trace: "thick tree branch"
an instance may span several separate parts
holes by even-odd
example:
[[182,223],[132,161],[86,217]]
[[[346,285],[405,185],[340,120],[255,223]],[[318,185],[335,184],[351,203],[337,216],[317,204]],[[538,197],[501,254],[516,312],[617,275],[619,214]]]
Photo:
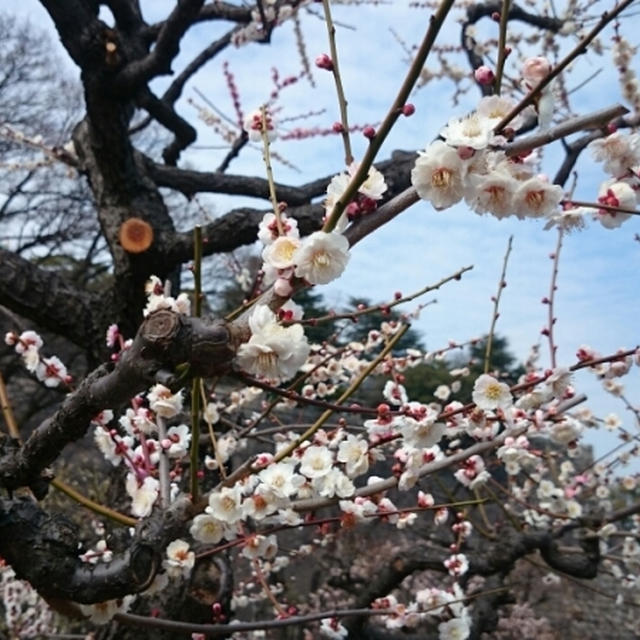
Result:
[[158,75],[171,73],[171,63],[178,53],[181,39],[197,18],[204,0],[178,0],[174,9],[159,30],[153,50],[143,58],[128,63],[119,73],[114,86],[121,91],[131,93],[134,89],[143,85]]
[[[239,6],[224,2],[219,2],[215,0],[202,7],[196,16],[193,20],[193,24],[204,21],[222,20],[235,22],[239,24],[245,24],[251,22],[251,8],[244,6]],[[159,35],[166,22],[162,21],[147,27],[143,33],[144,38],[149,42],[154,41]]]
[[163,309],[152,314],[145,319],[132,346],[125,351],[116,365],[108,364],[100,366],[85,378],[76,391],[69,395],[56,413],[41,424],[18,450],[14,441],[6,437],[0,441],[0,485],[10,489],[29,485],[39,498],[46,492],[46,479],[39,475],[56,459],[67,444],[83,436],[93,418],[104,409],[117,407],[161,378],[165,384],[172,384],[174,370],[180,365],[188,364],[192,375],[210,376],[219,374],[228,369],[241,336],[238,329],[220,323],[206,324],[199,319],[181,316]]
[[46,329],[63,336],[82,347],[94,351],[96,346],[96,341],[102,342],[102,338],[96,336],[96,325],[101,313],[102,303],[99,296],[78,289],[57,272],[41,269],[31,262],[7,250],[0,248],[0,262],[2,266],[2,276],[0,280],[0,303],[12,311],[28,318]]

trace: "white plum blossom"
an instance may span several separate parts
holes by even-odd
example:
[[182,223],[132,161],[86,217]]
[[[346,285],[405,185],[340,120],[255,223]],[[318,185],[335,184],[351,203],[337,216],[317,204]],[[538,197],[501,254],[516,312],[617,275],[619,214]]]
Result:
[[193,538],[198,541],[209,544],[216,544],[230,535],[230,531],[227,525],[223,522],[210,515],[205,513],[196,515],[189,530]]
[[233,487],[224,487],[218,491],[211,493],[209,500],[209,506],[204,510],[209,514],[215,518],[227,524],[233,524],[242,518],[242,490],[238,484]]
[[158,496],[159,490],[159,481],[151,476],[146,476],[141,483],[134,473],[129,473],[127,476],[125,486],[127,492],[132,499],[132,503],[131,510],[134,516],[142,518],[149,515]]
[[500,170],[495,170],[485,175],[469,174],[468,179],[468,184],[465,194],[465,200],[474,211],[479,214],[488,213],[492,214],[500,219],[515,213],[514,208],[514,196],[519,184],[510,173]]
[[438,625],[439,640],[465,640],[470,636],[471,631],[468,619],[456,617],[449,620]]
[[278,463],[269,465],[258,474],[259,478],[274,495],[280,498],[288,498],[294,495],[305,481],[302,476],[294,472],[294,464],[289,462],[280,462]]
[[274,558],[277,553],[278,548],[277,539],[275,535],[266,536],[258,534],[254,534],[247,537],[242,550],[242,555],[247,558],[252,559],[262,558],[268,560]]
[[58,357],[52,356],[49,358],[43,358],[40,362],[35,371],[36,377],[48,387],[57,387],[61,382],[65,382],[67,377],[67,370],[65,366]]
[[150,390],[147,395],[149,406],[157,415],[166,418],[171,418],[181,412],[183,403],[182,390],[173,395],[172,391],[161,384],[156,384]]
[[551,184],[545,180],[538,177],[533,177],[522,182],[516,190],[513,199],[513,205],[515,214],[520,218],[531,217],[536,218],[550,215],[557,210],[559,204],[563,197],[563,191],[560,186]]
[[312,485],[314,489],[320,495],[324,497],[330,497],[337,496],[341,498],[351,497],[355,491],[355,487],[350,479],[339,469],[333,467],[326,474],[312,479]]
[[475,381],[472,398],[477,407],[483,410],[491,410],[499,408],[504,409],[512,405],[513,399],[508,385],[500,382],[492,376],[485,374],[481,374]]
[[439,385],[433,393],[434,397],[441,401],[446,402],[451,394],[452,389],[447,385]]
[[300,245],[300,239],[289,236],[280,236],[271,243],[266,246],[262,253],[262,258],[267,266],[280,270],[288,269],[294,266],[293,258]]
[[167,556],[163,562],[163,566],[170,578],[188,577],[195,563],[195,555],[187,542],[181,539],[176,539],[167,546],[166,555]]
[[472,490],[483,484],[489,479],[490,475],[485,469],[485,464],[483,458],[478,455],[473,455],[463,462],[462,468],[456,471],[454,475],[459,482]]
[[620,177],[626,173],[628,169],[640,163],[640,134],[636,133],[628,134],[621,131],[615,131],[607,136],[592,141],[589,146],[595,160],[604,163],[603,167],[606,172],[616,177]]
[[393,405],[400,406],[404,404],[409,400],[404,386],[392,380],[390,380],[385,383],[382,394],[385,399]]
[[306,448],[301,459],[300,472],[308,478],[319,478],[329,473],[333,465],[333,456],[327,447],[321,446],[313,445]]
[[237,354],[238,365],[247,372],[273,379],[285,380],[291,378],[306,360],[310,349],[301,324],[294,324],[283,328],[277,321],[275,314],[265,305],[257,305],[249,320],[249,324],[252,334],[250,340],[239,348]]
[[349,259],[349,242],[344,236],[338,233],[329,233],[318,231],[304,238],[293,256],[293,261],[295,265],[295,275],[312,284],[326,284],[336,279],[343,273]]
[[439,413],[429,406],[414,402],[407,404],[408,411],[404,414],[396,416],[393,421],[393,425],[402,436],[407,446],[419,449],[426,449],[432,447],[438,443],[444,435],[446,428],[445,424],[440,422],[436,422]]
[[411,181],[421,199],[429,201],[437,209],[445,209],[462,200],[464,193],[464,185],[467,168],[455,149],[438,139],[426,148],[425,152],[419,152],[419,156],[411,173]]
[[[598,203],[612,207],[635,210],[636,200],[636,196],[632,187],[625,182],[606,182],[600,187]],[[619,227],[623,222],[630,218],[632,214],[621,211],[617,211],[601,208],[594,214],[594,218],[598,220],[605,228],[611,229]]]
[[168,456],[176,458],[184,456],[189,449],[189,445],[191,440],[191,432],[189,427],[182,423],[181,425],[173,426],[168,429],[166,438],[161,444]]
[[341,640],[348,637],[348,630],[339,622],[337,618],[326,618],[322,620],[320,627],[320,632],[323,637],[332,640]]
[[441,132],[441,136],[444,138],[446,143],[454,147],[466,147],[477,150],[483,149],[489,145],[492,137],[492,132],[495,122],[485,117],[481,114],[477,112],[474,112],[462,118],[451,118],[448,123]]
[[340,443],[336,459],[340,462],[345,463],[345,469],[348,477],[353,478],[366,473],[369,467],[368,448],[367,442],[363,439],[350,434],[347,438]]
[[464,575],[468,570],[469,565],[466,556],[463,554],[454,554],[447,558],[443,563],[448,570],[450,575],[457,576]]

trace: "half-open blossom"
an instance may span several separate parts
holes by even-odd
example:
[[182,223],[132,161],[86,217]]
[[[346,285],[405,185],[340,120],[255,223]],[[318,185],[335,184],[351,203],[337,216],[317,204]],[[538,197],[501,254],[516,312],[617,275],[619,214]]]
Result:
[[312,284],[326,284],[337,278],[343,273],[349,259],[349,244],[346,238],[338,233],[328,233],[321,231],[317,231],[303,239],[301,244],[294,254],[293,259],[295,265],[295,275],[306,280]]
[[[250,140],[254,142],[259,142],[262,140],[263,120],[262,109],[257,109],[248,113],[245,117],[243,123],[243,130],[247,133]],[[272,114],[267,109],[265,115],[266,129],[268,140],[271,141],[275,140],[277,137],[276,121]]]
[[[599,193],[598,202],[609,207],[616,207],[622,209],[628,209],[635,210],[636,198],[633,188],[628,184],[624,182],[605,182],[601,187]],[[594,217],[599,220],[604,227],[610,229],[619,227],[624,221],[630,218],[632,214],[617,210],[607,209],[602,208],[598,210]]]
[[279,233],[276,217],[274,213],[266,213],[259,225],[258,238],[264,245],[269,245],[282,235],[294,238],[299,238],[298,224],[297,219],[288,217],[284,214],[280,214],[280,221],[283,233]]

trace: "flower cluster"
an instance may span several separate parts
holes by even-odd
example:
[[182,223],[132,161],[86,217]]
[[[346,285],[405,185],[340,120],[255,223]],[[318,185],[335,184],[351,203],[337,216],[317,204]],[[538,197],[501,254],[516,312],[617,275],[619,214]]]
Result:
[[[348,223],[362,216],[372,212],[377,208],[377,204],[387,190],[387,186],[383,174],[373,166],[369,168],[367,177],[358,190],[356,198],[348,204],[336,225],[336,229],[341,232],[347,227]],[[327,197],[324,204],[327,216],[331,214],[337,201],[341,199],[349,184],[359,168],[359,164],[354,162],[349,165],[346,173],[340,173],[332,178],[327,188]]]
[[62,361],[56,356],[45,358],[40,353],[43,343],[42,338],[34,331],[29,330],[20,334],[10,331],[5,336],[5,344],[14,347],[16,353],[20,354],[27,370],[34,374],[38,380],[48,387],[56,387],[62,384],[69,385],[72,379]]

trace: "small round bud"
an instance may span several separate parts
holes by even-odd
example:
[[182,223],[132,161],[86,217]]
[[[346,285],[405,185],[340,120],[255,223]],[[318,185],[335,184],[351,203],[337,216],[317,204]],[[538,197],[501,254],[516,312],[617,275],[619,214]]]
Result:
[[323,53],[316,57],[315,63],[318,68],[324,69],[329,71],[333,71],[334,65],[332,60],[329,55]]
[[409,117],[415,113],[415,106],[411,103],[406,103],[402,108],[402,113],[405,117]]
[[368,126],[363,129],[363,135],[370,140],[374,138],[376,134],[375,130],[372,126]]
[[487,66],[483,65],[475,69],[474,73],[474,77],[477,83],[483,86],[490,86],[495,80],[495,75],[492,69]]
[[343,133],[344,131],[344,127],[341,122],[334,122],[332,126],[332,128],[333,132],[338,133]]

